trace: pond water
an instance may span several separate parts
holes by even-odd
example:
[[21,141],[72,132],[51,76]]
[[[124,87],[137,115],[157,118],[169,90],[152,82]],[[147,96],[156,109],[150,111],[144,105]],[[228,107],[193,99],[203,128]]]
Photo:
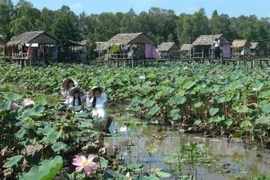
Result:
[[[266,173],[270,171],[270,154],[268,150],[259,151],[259,150],[248,148],[240,139],[210,138],[206,138],[202,135],[188,134],[181,133],[165,127],[161,128],[160,126],[138,126],[134,128],[127,128],[127,130],[120,128],[123,124],[122,120],[114,120],[113,124],[109,127],[112,133],[112,137],[105,138],[105,143],[108,148],[108,154],[113,154],[113,147],[117,146],[121,149],[120,153],[126,165],[136,163],[145,165],[140,173],[150,173],[156,168],[160,168],[163,172],[167,172],[175,176],[166,179],[178,179],[185,176],[193,175],[193,179],[200,180],[212,180],[243,179],[250,179],[254,176],[262,173]],[[198,146],[199,153],[192,155],[194,159],[203,163],[196,163],[187,161],[180,163],[171,163],[169,164],[164,162],[168,157],[177,158],[176,155],[183,159],[188,157],[180,155],[185,152],[180,151],[180,147],[188,143],[192,142]],[[176,168],[180,165],[181,163],[181,168]]]

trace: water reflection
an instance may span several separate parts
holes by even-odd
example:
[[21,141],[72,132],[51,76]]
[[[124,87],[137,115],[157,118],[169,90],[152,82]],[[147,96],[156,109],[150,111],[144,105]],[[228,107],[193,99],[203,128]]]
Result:
[[[171,154],[179,154],[179,147],[188,142],[195,142],[199,144],[203,144],[205,146],[202,151],[209,151],[213,157],[217,157],[215,163],[211,162],[210,164],[196,165],[193,170],[190,166],[190,164],[185,164],[181,171],[183,175],[194,174],[194,179],[203,180],[221,180],[234,179],[237,177],[241,177],[244,179],[249,179],[253,176],[262,173],[266,173],[270,171],[269,164],[270,166],[270,160],[269,151],[261,152],[250,150],[238,139],[231,139],[205,138],[199,135],[182,134],[168,130],[158,132],[159,127],[155,126],[137,127],[134,129],[128,127],[125,132],[120,130],[123,125],[118,125],[116,121],[109,129],[112,135],[113,136],[105,139],[108,149],[116,145],[122,148],[121,149],[120,153],[123,157],[126,164],[136,163],[144,165],[143,172],[151,172],[154,167],[161,168],[163,172],[168,172],[175,175],[175,164],[168,164],[164,163],[164,158]],[[261,156],[257,156],[259,152]],[[113,153],[113,151],[109,151],[108,152]],[[174,177],[169,179],[174,179]]]

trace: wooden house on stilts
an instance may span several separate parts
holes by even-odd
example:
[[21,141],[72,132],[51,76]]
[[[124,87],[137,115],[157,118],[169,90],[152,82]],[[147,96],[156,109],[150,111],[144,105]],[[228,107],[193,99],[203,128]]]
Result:
[[42,64],[45,65],[45,61],[48,59],[57,58],[58,50],[57,45],[59,41],[54,37],[44,31],[32,31],[28,32],[25,32],[17,36],[13,37],[12,38],[7,44],[6,49],[6,56],[12,57],[11,58],[13,62],[17,62],[22,65],[26,65],[26,61],[30,63],[30,66],[33,62],[37,62]]
[[156,44],[154,40],[149,37],[145,34],[140,32],[141,33],[121,33],[116,35],[107,41],[107,53],[110,59],[147,59],[156,58],[157,53],[156,52]]
[[214,35],[202,35],[200,36],[192,43],[193,47],[193,58],[195,59],[197,58],[202,59],[206,58],[207,59],[212,59],[214,55],[213,48],[214,48],[213,43],[215,39],[216,38],[220,40],[220,49],[221,51],[220,56],[223,58],[229,58],[231,57],[231,53],[230,44],[228,40],[222,35],[224,34],[218,34]]

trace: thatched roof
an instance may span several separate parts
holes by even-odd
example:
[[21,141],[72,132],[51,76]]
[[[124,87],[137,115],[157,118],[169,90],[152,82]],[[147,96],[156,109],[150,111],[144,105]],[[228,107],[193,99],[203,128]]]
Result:
[[214,35],[202,35],[197,38],[192,44],[194,45],[192,46],[212,46],[213,44],[214,39],[216,38],[220,39],[220,43],[221,45],[228,44],[229,44],[229,41],[222,35],[224,34],[218,34]]
[[247,45],[251,46],[250,42],[247,40],[241,39],[237,39],[232,42],[232,47],[238,48],[243,47],[246,45]]
[[121,33],[116,35],[110,39],[109,40],[107,43],[108,46],[117,45],[128,45],[140,43],[149,43],[155,45],[157,44],[151,38],[144,34],[145,33],[139,32],[141,33]]
[[259,49],[260,47],[259,46],[259,42],[250,42],[251,46],[250,49],[255,50],[255,49]]
[[192,49],[193,47],[193,45],[191,44],[183,44],[180,49],[182,51],[188,51]]
[[21,44],[33,43],[46,44],[55,44],[59,41],[58,40],[44,31],[31,31],[29,32],[25,32],[17,36],[12,37],[10,41],[7,44],[7,46],[11,46]]
[[172,48],[174,47],[175,48],[179,49],[179,47],[174,43],[176,42],[164,42],[158,46],[158,50],[161,51],[168,51]]
[[87,44],[87,40],[83,40],[79,43],[83,46],[85,46]]
[[105,50],[106,50],[107,46],[107,42],[95,42],[96,46],[97,47],[93,50],[96,51],[101,52]]

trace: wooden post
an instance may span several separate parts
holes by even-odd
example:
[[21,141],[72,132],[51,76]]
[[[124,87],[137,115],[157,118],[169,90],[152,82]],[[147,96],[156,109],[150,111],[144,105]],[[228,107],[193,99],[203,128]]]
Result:
[[189,49],[190,54],[189,56],[191,61],[191,53],[192,49],[191,48],[191,42],[190,37],[189,35],[189,39],[190,51]]
[[202,60],[204,57],[204,46],[202,49]]

